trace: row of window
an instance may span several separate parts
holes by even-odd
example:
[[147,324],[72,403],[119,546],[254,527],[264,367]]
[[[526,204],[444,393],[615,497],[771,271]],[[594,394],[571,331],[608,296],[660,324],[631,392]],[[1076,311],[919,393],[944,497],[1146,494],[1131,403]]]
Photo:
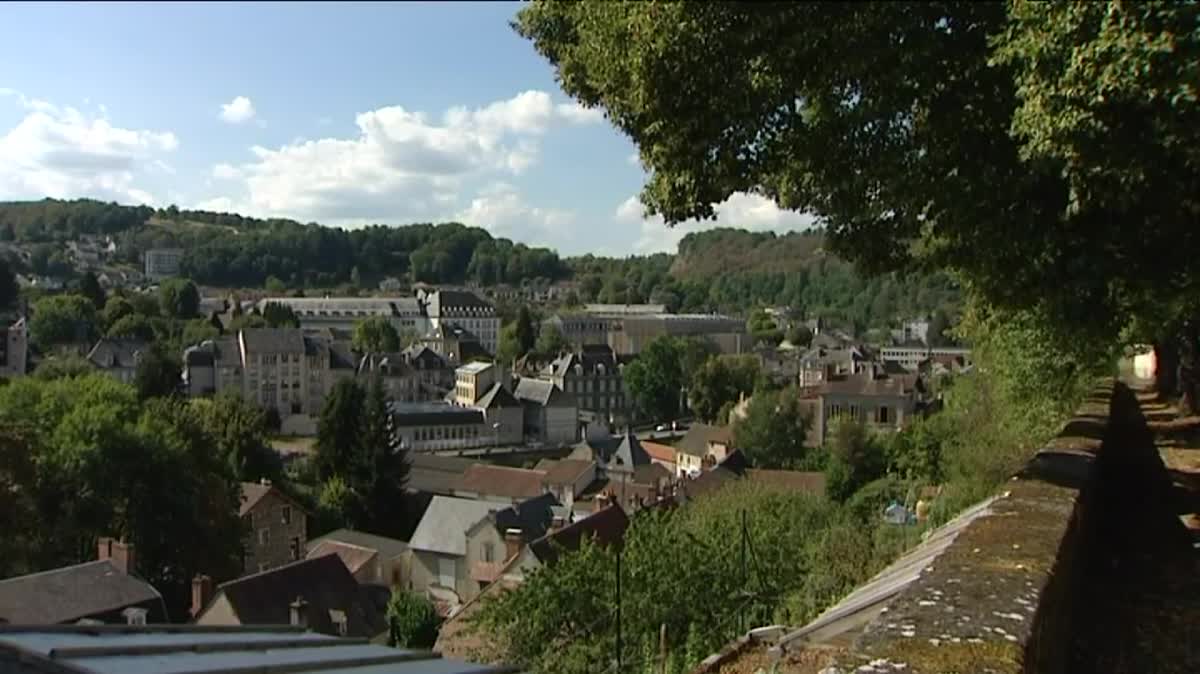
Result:
[[471,439],[478,438],[480,429],[478,426],[452,426],[449,427],[418,428],[414,433],[414,438],[418,441],[441,440],[452,440]]
[[[835,419],[842,417],[844,415],[852,419],[866,420],[868,416],[866,409],[854,404],[849,405],[845,408],[839,404],[830,405],[828,418]],[[894,419],[889,406],[879,406],[872,411],[871,416],[871,421],[875,423],[884,424],[893,423]]]
[[614,379],[606,378],[601,379],[585,378],[583,379],[568,379],[564,382],[566,391],[574,393],[605,392],[613,391],[614,392],[621,390],[620,382]]

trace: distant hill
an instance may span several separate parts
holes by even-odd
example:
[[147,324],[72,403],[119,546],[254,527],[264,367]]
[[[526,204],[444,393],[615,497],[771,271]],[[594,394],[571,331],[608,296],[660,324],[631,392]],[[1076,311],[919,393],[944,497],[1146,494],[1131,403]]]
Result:
[[795,232],[779,235],[772,232],[753,232],[739,229],[719,228],[686,235],[680,242],[678,252],[670,268],[671,275],[682,280],[705,278],[713,275],[746,272],[793,272],[809,266],[813,262],[826,256],[823,248],[824,236],[820,230]]

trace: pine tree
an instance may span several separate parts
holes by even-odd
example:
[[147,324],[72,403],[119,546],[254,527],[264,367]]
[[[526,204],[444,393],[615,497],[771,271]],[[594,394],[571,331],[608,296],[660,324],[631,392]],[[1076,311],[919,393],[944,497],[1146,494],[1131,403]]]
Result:
[[358,490],[366,497],[364,505],[370,527],[374,532],[394,535],[403,528],[404,495],[409,469],[406,450],[402,449],[389,408],[390,402],[379,378],[375,376],[368,386],[360,424],[361,431],[358,454],[361,458],[364,470]]

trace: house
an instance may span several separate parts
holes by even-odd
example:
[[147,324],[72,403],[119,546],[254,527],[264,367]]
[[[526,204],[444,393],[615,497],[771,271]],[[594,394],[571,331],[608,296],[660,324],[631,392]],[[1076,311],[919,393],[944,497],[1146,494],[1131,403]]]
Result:
[[430,291],[419,289],[416,296],[424,308],[431,330],[449,324],[456,324],[478,336],[480,342],[489,353],[496,353],[500,328],[500,320],[493,305],[473,293],[459,290],[438,290]]
[[147,249],[144,254],[144,273],[147,280],[156,281],[179,275],[184,251],[176,248]]
[[887,376],[877,369],[873,369],[859,374],[837,377],[825,383],[819,390],[819,412],[814,419],[814,430],[823,445],[834,423],[839,418],[859,419],[879,431],[897,431],[907,424],[915,412],[923,386],[918,375]]
[[575,398],[580,418],[587,426],[602,426],[606,429],[627,425],[632,415],[631,400],[624,387],[621,367],[613,350],[605,344],[583,344],[575,352],[561,355],[546,366],[539,375]]
[[240,515],[246,527],[246,532],[243,541],[243,573],[260,572],[298,560],[304,556],[307,537],[307,513],[300,505],[265,480],[260,483],[243,482],[240,510]]
[[0,378],[13,378],[26,375],[28,362],[28,348],[29,336],[25,319],[22,317],[6,327],[0,327]]
[[585,437],[566,458],[574,460],[597,462],[597,478],[608,478],[615,474],[632,475],[637,467],[651,464],[651,460],[632,430],[628,430],[623,434],[615,436],[589,429]]
[[798,366],[798,382],[801,388],[818,387],[833,377],[861,373],[872,366],[871,358],[860,348],[853,345],[845,345],[840,347],[814,346],[800,356]]
[[678,444],[676,476],[694,475],[723,461],[731,451],[732,439],[731,427],[720,427],[699,423],[693,423]]
[[87,355],[87,360],[99,370],[104,372],[125,383],[132,383],[135,377],[138,364],[150,345],[147,341],[134,338],[114,338],[106,337],[99,340]]
[[209,674],[297,671],[297,665],[314,674],[483,674],[511,674],[517,670],[510,667],[491,667],[459,661],[430,652],[403,650],[315,633],[300,625],[227,626],[216,630],[174,625],[123,626],[120,631],[98,630],[93,626],[58,626],[42,630],[27,627],[0,631],[0,670],[13,673],[72,674],[114,674],[180,672],[202,672]]
[[458,497],[509,504],[536,497],[543,493],[543,480],[546,474],[542,471],[488,464],[477,463],[468,468],[454,488],[454,495]]
[[467,470],[475,464],[473,460],[456,457],[445,457],[432,454],[411,453],[409,457],[410,466],[406,490],[417,493],[436,494],[451,496],[454,490]]
[[515,398],[521,402],[523,409],[524,434],[527,439],[544,444],[569,445],[578,440],[579,415],[575,396],[566,392],[550,381],[522,377],[518,381],[513,393]]
[[387,593],[359,585],[336,553],[297,561],[270,570],[245,576],[219,585],[211,597],[206,596],[206,577],[194,579],[193,607],[196,625],[208,626],[263,625],[301,625],[317,633],[372,639],[386,632],[387,626],[381,597]]
[[541,485],[544,489],[555,496],[559,503],[568,508],[573,508],[577,498],[583,494],[596,479],[597,465],[594,460],[580,460],[565,459],[561,460],[541,460],[534,470],[545,470]]
[[556,531],[551,532],[529,544],[529,549],[542,565],[552,565],[557,561],[560,550],[578,550],[585,539],[601,546],[619,545],[629,524],[629,518],[618,504],[609,504],[592,514]]
[[503,509],[500,504],[470,499],[434,496],[408,544],[412,554],[412,570],[409,589],[419,592],[432,591],[435,596],[439,590],[444,591],[461,601],[474,596],[479,590],[478,582],[470,578],[471,565],[482,558],[482,550],[478,548],[468,550],[466,532],[493,512]]
[[350,529],[342,528],[309,541],[306,546],[306,558],[311,559],[332,553],[337,555],[359,583],[395,587],[408,587],[408,569],[411,564],[408,544],[404,541]]
[[[470,565],[469,572],[471,580],[478,584],[478,589],[461,598],[467,602],[489,585],[499,579],[511,561],[520,557],[529,543],[565,526],[571,518],[569,511],[562,508],[552,494],[543,494],[505,509],[490,513],[465,531],[467,555]],[[531,571],[539,565],[532,555],[526,554],[525,559],[518,563],[517,576],[523,576],[524,571]]]
[[155,588],[134,573],[136,559],[134,545],[102,536],[98,541],[96,560],[7,579],[0,581],[0,624],[27,625],[49,625],[74,623],[85,620],[107,623],[144,624],[148,622],[161,623],[168,620],[163,598]]
[[650,457],[651,462],[662,466],[673,475],[678,475],[677,460],[677,449],[671,446],[659,443],[648,441],[642,441],[641,445]]

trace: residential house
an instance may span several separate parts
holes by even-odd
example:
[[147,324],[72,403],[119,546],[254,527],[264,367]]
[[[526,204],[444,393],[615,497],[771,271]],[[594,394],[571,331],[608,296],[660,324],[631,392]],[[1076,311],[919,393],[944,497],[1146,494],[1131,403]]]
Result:
[[550,363],[542,372],[540,377],[551,381],[559,388],[575,397],[579,411],[580,419],[588,426],[602,426],[608,430],[628,424],[632,415],[632,401],[625,390],[621,368],[611,347],[603,344],[590,344],[579,347],[576,352],[562,355]]
[[252,672],[293,672],[300,666],[308,674],[492,674],[512,673],[514,668],[482,666],[419,650],[398,650],[376,643],[365,643],[360,639],[346,639],[314,633],[301,625],[229,626],[217,630],[195,629],[182,625],[122,626],[119,631],[100,630],[88,625],[0,630],[0,666],[9,673],[74,674],[111,674],[185,672],[203,672],[207,674],[228,674]]
[[799,386],[803,388],[817,387],[834,377],[860,373],[872,367],[872,359],[858,346],[848,345],[843,347],[833,348],[822,346],[814,346],[800,356],[798,367]]
[[595,461],[597,465],[597,477],[608,478],[615,474],[631,475],[637,466],[650,465],[650,458],[633,432],[629,430],[620,435],[613,436],[602,432],[589,430],[585,437],[566,458],[574,460]]
[[818,396],[820,407],[815,419],[814,430],[823,445],[834,423],[839,418],[859,419],[874,429],[882,431],[897,431],[908,423],[916,410],[922,388],[921,380],[918,375],[886,376],[875,367],[869,371],[835,378],[828,381],[820,388]]
[[195,578],[193,592],[195,624],[205,626],[266,625],[297,625],[322,634],[374,639],[387,631],[385,612],[387,592],[360,585],[335,553],[313,558],[303,559],[266,571],[245,576],[219,585],[211,598],[205,595],[205,579]]
[[135,338],[112,338],[106,337],[100,339],[86,356],[87,360],[99,370],[104,372],[125,383],[133,383],[136,373],[137,367],[150,345],[147,341]]
[[545,471],[541,483],[544,489],[553,495],[564,507],[573,509],[577,498],[581,497],[596,480],[597,466],[595,460],[575,460],[571,459],[555,460],[544,459],[537,464],[535,470]]
[[778,347],[760,346],[755,348],[753,354],[758,360],[761,370],[775,382],[786,385],[798,381],[801,371],[801,360],[799,351],[794,348],[785,348],[783,344]]
[[285,297],[265,297],[255,304],[260,311],[269,303],[280,304],[291,308],[295,313],[303,329],[333,328],[352,331],[358,323],[368,318],[379,317],[386,319],[397,331],[424,334],[429,330],[430,324],[419,301],[413,297],[329,297],[307,298]]
[[[566,526],[570,517],[569,510],[563,509],[552,494],[542,494],[505,509],[490,513],[468,528],[465,533],[470,578],[479,585],[478,590],[461,597],[467,602],[489,585],[499,579],[509,562],[519,557],[529,543]],[[531,570],[537,566],[536,560],[529,554],[523,565],[523,570]]]
[[22,317],[6,327],[0,327],[0,378],[15,378],[26,375],[28,363],[28,348],[29,336],[25,319]]
[[336,554],[359,583],[365,585],[380,585],[388,587],[407,587],[411,560],[408,544],[404,541],[350,529],[342,528],[308,541],[306,558],[311,559],[331,553]]
[[545,444],[568,445],[578,441],[579,413],[575,396],[561,389],[551,381],[521,377],[514,390],[514,397],[522,403],[524,434],[527,440]]
[[731,428],[727,426],[720,427],[699,423],[693,423],[678,444],[676,473],[677,477],[687,475],[693,476],[698,475],[700,471],[710,468],[723,461],[730,452],[732,445],[732,435]]
[[514,504],[541,495],[544,491],[543,480],[546,475],[543,471],[481,463],[477,463],[466,470],[454,488],[454,496],[508,504]]
[[[595,461],[597,468],[597,483],[592,499],[601,497],[620,503],[624,507],[633,509],[654,501],[669,490],[673,476],[662,466],[651,461],[650,457],[631,430],[617,437],[590,431],[583,441],[578,444],[566,458],[570,460]],[[582,500],[576,495],[575,511],[588,507],[588,500]]]
[[641,444],[643,448],[650,457],[652,463],[660,465],[673,475],[678,475],[677,449],[669,445],[648,441],[642,441]]
[[206,341],[185,350],[183,361],[183,373],[184,389],[190,397],[210,396],[222,391],[232,390],[241,393],[244,388],[244,368],[241,358],[240,346],[236,336],[229,336]]
[[163,598],[155,588],[137,576],[134,570],[136,559],[134,545],[103,536],[98,540],[96,560],[21,576],[0,580],[0,624],[25,625],[48,625],[76,623],[82,621],[135,624],[167,622],[168,618]]
[[300,505],[265,480],[260,483],[243,482],[240,510],[240,515],[246,527],[246,533],[243,539],[243,573],[252,573],[278,567],[304,557],[307,538],[307,513]]
[[466,531],[492,513],[504,508],[499,503],[434,495],[409,543],[412,556],[411,590],[424,593],[432,589],[434,597],[441,590],[460,600],[474,596],[479,590],[478,582],[470,578],[470,566],[481,558],[480,549],[468,551]]
[[431,330],[449,324],[456,324],[477,335],[484,348],[490,353],[496,353],[500,328],[500,320],[493,305],[471,292],[452,290],[436,290],[431,292],[420,288],[417,292],[417,296],[424,308]]
[[144,254],[144,273],[147,280],[157,281],[176,276],[180,274],[181,262],[184,254],[184,250],[176,248],[147,249]]

